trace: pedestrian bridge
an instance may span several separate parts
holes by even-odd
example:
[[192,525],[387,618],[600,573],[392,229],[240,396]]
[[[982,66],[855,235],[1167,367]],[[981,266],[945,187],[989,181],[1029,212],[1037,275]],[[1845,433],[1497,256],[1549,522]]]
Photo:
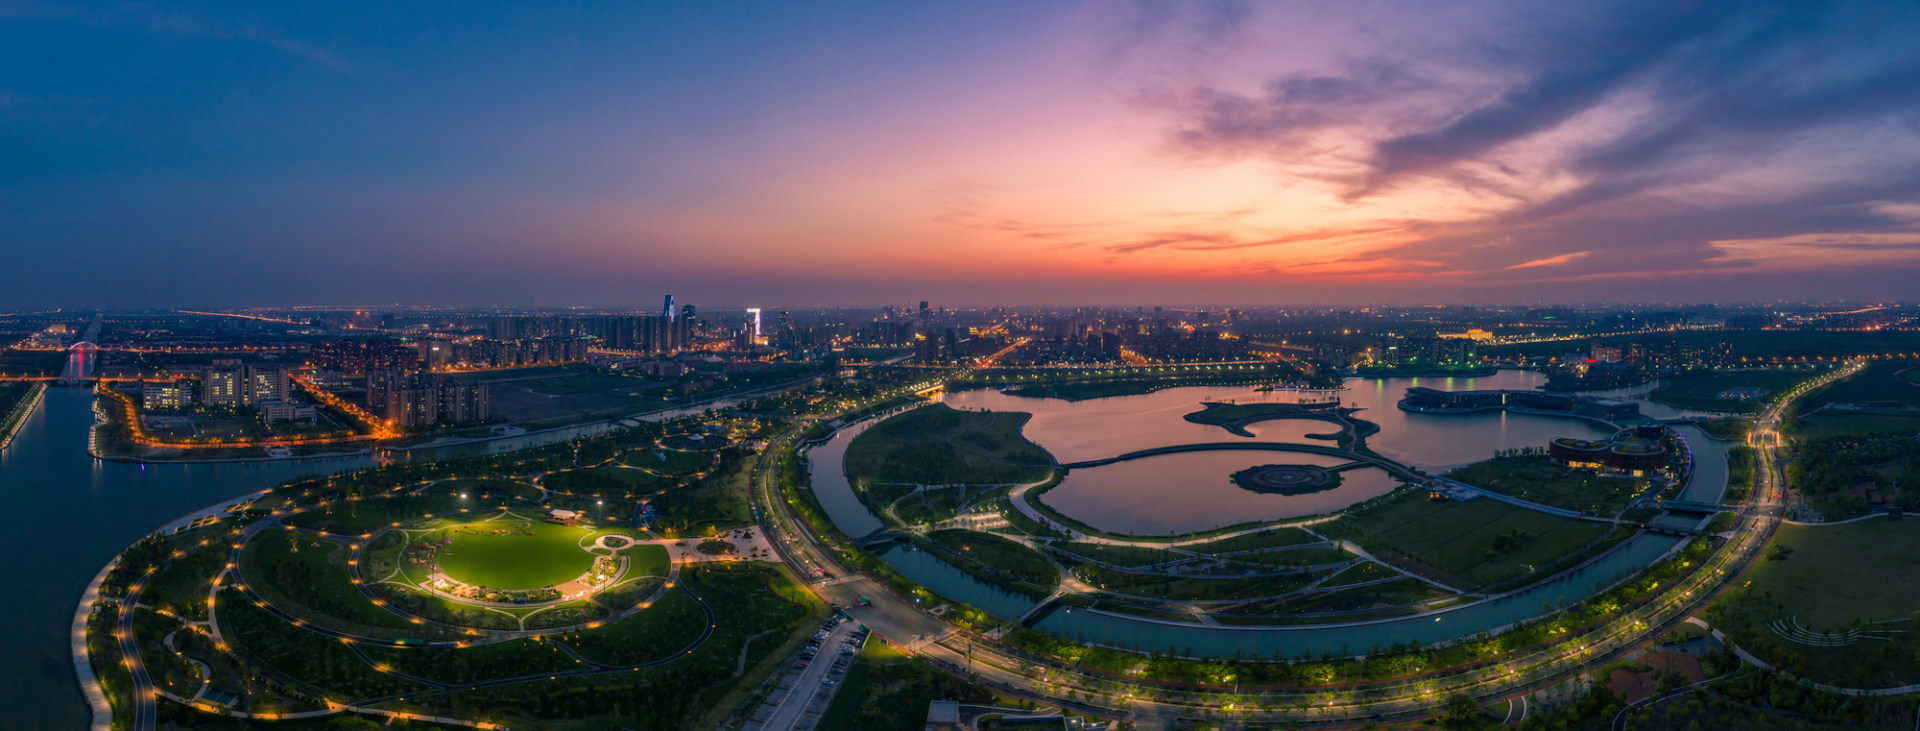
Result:
[[1735,507],[1714,503],[1707,503],[1673,500],[1656,501],[1657,506],[1672,512],[1707,514],[1732,511],[1736,509]]

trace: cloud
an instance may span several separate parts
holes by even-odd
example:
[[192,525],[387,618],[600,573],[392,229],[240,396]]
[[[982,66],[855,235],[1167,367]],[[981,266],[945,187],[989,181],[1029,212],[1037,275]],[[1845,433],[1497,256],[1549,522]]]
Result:
[[1875,265],[1920,263],[1920,233],[1817,233],[1762,239],[1715,240],[1709,244],[1721,254],[1706,263],[1759,268],[1830,269]]
[[1591,251],[1581,251],[1515,264],[1505,268],[1510,269],[1522,269],[1563,265],[1572,261],[1583,258],[1592,253]]
[[151,33],[220,40],[246,41],[263,45],[297,56],[335,71],[351,71],[354,67],[346,58],[258,23],[237,19],[209,19],[188,14],[178,10],[139,3],[124,3],[103,9],[83,8],[31,0],[0,0],[0,18],[64,20],[96,26],[119,26],[140,28]]

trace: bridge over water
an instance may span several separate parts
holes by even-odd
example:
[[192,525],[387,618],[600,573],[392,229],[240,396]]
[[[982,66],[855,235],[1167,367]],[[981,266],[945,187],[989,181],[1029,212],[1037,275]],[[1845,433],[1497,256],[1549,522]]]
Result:
[[1380,456],[1331,446],[1270,442],[1212,442],[1158,447],[1130,452],[1107,458],[1060,464],[1065,469],[1087,468],[1158,455],[1189,452],[1214,451],[1274,451],[1307,453],[1346,459],[1379,467],[1405,481],[1419,481],[1425,478],[1403,465]]

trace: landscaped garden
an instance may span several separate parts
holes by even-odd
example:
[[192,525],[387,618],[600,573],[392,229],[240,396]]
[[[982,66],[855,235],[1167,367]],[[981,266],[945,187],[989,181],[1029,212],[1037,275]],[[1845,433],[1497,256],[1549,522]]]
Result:
[[[684,543],[629,525],[633,510],[570,510],[584,499],[533,487],[540,477],[616,470],[649,476],[664,490],[678,490],[680,480],[626,467],[600,467],[656,453],[655,436],[641,432],[627,442],[600,440],[503,459],[424,466],[411,465],[285,484],[232,517],[129,549],[102,592],[126,592],[140,572],[153,571],[133,616],[135,641],[161,696],[162,718],[185,727],[206,727],[205,709],[226,708],[267,716],[326,709],[330,703],[523,727],[616,718],[627,728],[672,729],[718,722],[717,714],[778,664],[757,654],[797,644],[826,608],[788,574],[753,562],[765,557],[741,555],[730,565],[680,569],[668,550]],[[130,681],[117,662],[110,636],[90,642],[110,692],[126,694]],[[195,712],[181,703],[204,685],[210,694]],[[692,475],[685,460],[664,471]],[[91,624],[93,634],[113,631],[107,622]],[[486,693],[467,692],[472,684],[488,685]],[[576,459],[596,466],[575,470]]]

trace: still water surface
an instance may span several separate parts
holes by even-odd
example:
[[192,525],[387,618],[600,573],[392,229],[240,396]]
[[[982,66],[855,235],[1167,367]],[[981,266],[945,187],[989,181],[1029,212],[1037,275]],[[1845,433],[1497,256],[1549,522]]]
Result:
[[1327,513],[1391,492],[1401,483],[1380,468],[1368,467],[1341,471],[1342,484],[1330,490],[1298,495],[1258,493],[1241,488],[1230,479],[1234,472],[1259,465],[1292,464],[1330,467],[1350,463],[1340,458],[1310,454],[1272,451],[1178,452],[1070,471],[1062,483],[1038,496],[1042,503],[1102,531],[1140,535],[1163,535],[1208,530],[1237,524]]
[[[1402,642],[1426,644],[1498,628],[1577,601],[1647,565],[1677,545],[1678,538],[1643,533],[1580,570],[1519,592],[1431,616],[1380,621],[1341,627],[1281,627],[1241,631],[1149,621],[1082,610],[1055,610],[1045,615],[1038,628],[1083,641],[1134,648],[1221,655],[1243,653],[1266,657],[1356,653]],[[984,389],[950,394],[946,401],[957,408],[1031,412],[1024,434],[1063,462],[1095,459],[1158,446],[1243,439],[1222,429],[1184,421],[1204,401],[1324,401],[1326,395],[1289,392],[1261,393],[1239,387],[1196,387],[1081,402],[1018,397]],[[1382,427],[1368,442],[1377,452],[1401,462],[1436,470],[1486,459],[1502,448],[1541,447],[1554,436],[1604,437],[1610,430],[1585,420],[1500,413],[1433,415],[1402,412],[1395,405],[1407,388],[1418,385],[1445,390],[1534,389],[1545,380],[1537,373],[1503,371],[1484,378],[1351,379],[1336,397]],[[1164,455],[1074,472],[1082,478],[1113,467],[1115,475],[1063,482],[1042,499],[1079,519],[1149,522],[1172,510],[1197,524],[1248,521],[1245,499],[1268,497],[1217,484],[1242,465],[1288,462],[1314,464],[1317,456],[1291,453],[1223,451]],[[881,555],[891,566],[936,592],[1001,616],[1018,616],[1032,601],[977,580],[923,552],[894,548]],[[850,535],[864,535],[882,525],[858,500],[843,474],[845,446],[872,422],[843,430],[810,453],[813,487],[829,518]],[[1701,462],[1688,497],[1717,495],[1725,486],[1725,445],[1683,426]],[[1261,440],[1327,444],[1304,436],[1329,430],[1320,422],[1278,421],[1250,426]],[[1340,499],[1337,505],[1310,512],[1327,512],[1366,498]],[[1373,472],[1390,488],[1391,478],[1375,468]],[[1345,473],[1359,484],[1364,474]]]
[[[1023,397],[985,389],[947,394],[945,401],[956,408],[1033,413],[1022,433],[1065,463],[1103,458],[1162,445],[1244,440],[1222,428],[1184,421],[1184,415],[1200,410],[1202,402],[1263,403],[1310,403],[1337,399],[1345,406],[1362,409],[1355,417],[1379,424],[1380,431],[1366,440],[1371,449],[1398,462],[1433,471],[1487,459],[1500,450],[1544,446],[1552,437],[1596,438],[1611,434],[1605,427],[1579,419],[1494,412],[1437,415],[1406,412],[1396,406],[1409,387],[1422,386],[1443,390],[1535,389],[1546,381],[1540,373],[1506,370],[1481,378],[1428,378],[1348,379],[1348,390],[1328,394],[1281,391],[1262,393],[1247,387],[1215,386],[1173,388],[1147,394],[1077,401]],[[1261,440],[1329,444],[1304,437],[1336,430],[1331,424],[1316,421],[1284,420],[1257,423],[1247,428]]]
[[0,673],[0,724],[10,729],[73,729],[85,727],[91,715],[74,677],[69,644],[69,625],[81,591],[104,564],[133,542],[176,516],[301,475],[367,466],[362,459],[261,463],[151,466],[95,461],[84,451],[93,417],[91,391],[85,388],[61,387],[49,389],[43,402],[10,447],[0,452],[0,514],[7,516],[0,538],[6,560],[0,562],[0,585],[7,587],[7,600],[0,603]]

